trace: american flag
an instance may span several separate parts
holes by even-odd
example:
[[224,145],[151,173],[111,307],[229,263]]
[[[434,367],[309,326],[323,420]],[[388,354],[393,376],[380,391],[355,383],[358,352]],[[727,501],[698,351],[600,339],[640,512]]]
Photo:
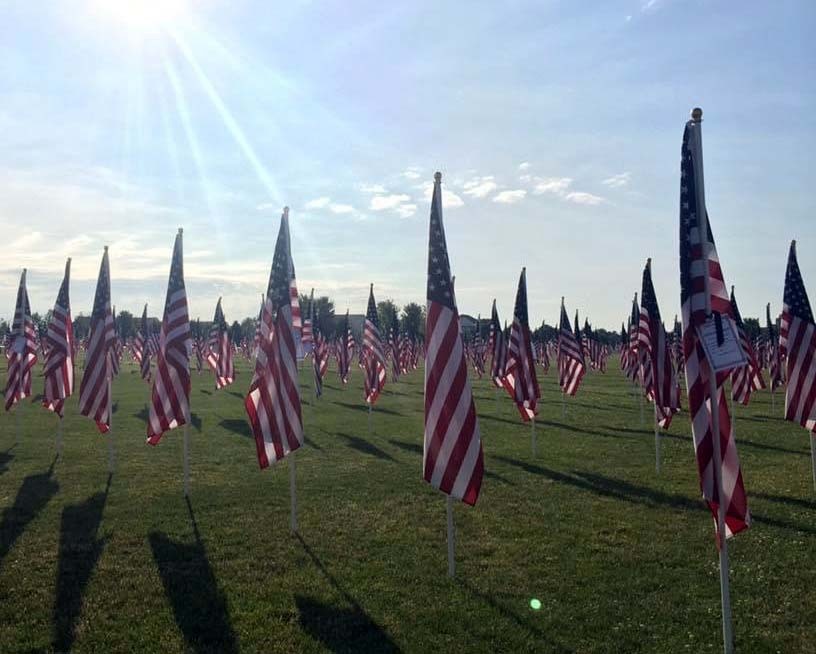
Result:
[[66,261],[64,277],[53,310],[46,337],[49,347],[45,360],[44,371],[45,382],[43,406],[63,418],[64,400],[73,394],[74,382],[74,360],[73,355],[74,345],[73,328],[71,316],[69,293],[71,258]]
[[147,430],[147,444],[157,445],[165,432],[188,423],[190,419],[190,389],[191,385],[189,365],[192,343],[183,267],[183,233],[180,228],[175,239],[157,356],[157,368],[152,390]]
[[144,336],[144,343],[142,351],[142,358],[140,362],[140,374],[142,379],[148,383],[151,381],[151,369],[150,358],[155,354],[154,343],[150,330],[150,326],[147,315],[147,304],[145,304],[141,321],[141,329]]
[[147,306],[145,306],[140,326],[131,342],[131,347],[133,360],[139,364],[141,364],[144,356],[146,356],[146,343],[145,326],[147,319]]
[[437,489],[470,505],[474,505],[478,498],[483,475],[483,458],[478,421],[467,372],[458,313],[451,283],[451,274],[442,216],[441,191],[441,174],[436,172],[430,215],[427,294],[425,380],[425,422],[423,459],[424,479]]
[[731,374],[732,400],[748,406],[752,391],[766,388],[761,372],[761,368],[756,356],[753,345],[746,332],[737,304],[733,285],[731,289],[730,301],[740,343],[747,359],[746,365],[733,370]]
[[770,311],[770,302],[766,306],[767,342],[766,346],[769,360],[768,365],[772,392],[784,384],[784,375],[777,333],[771,318]]
[[314,302],[314,290],[312,287],[310,294],[309,308],[307,313],[307,317],[302,320],[302,332],[301,339],[304,356],[309,354],[312,352],[314,345],[312,318]]
[[564,393],[573,396],[577,393],[586,370],[581,345],[572,330],[562,297],[557,359],[559,375],[559,385]]
[[515,404],[522,418],[526,422],[534,418],[538,413],[537,402],[540,397],[540,391],[537,379],[528,318],[526,283],[526,268],[522,268],[515,303],[513,321],[511,329],[504,379],[504,384]]
[[680,390],[673,364],[667,336],[660,315],[651,275],[651,259],[648,259],[643,273],[638,333],[639,352],[643,358],[648,359],[651,374],[649,380],[650,385],[644,389],[656,407],[659,425],[665,429],[669,428],[674,413],[680,410]]
[[352,339],[349,323],[349,312],[347,311],[338,338],[336,349],[336,354],[339,378],[343,384],[347,384],[349,380],[350,370],[350,364],[353,346],[353,337]]
[[386,379],[386,368],[382,342],[379,329],[379,321],[376,304],[373,293],[373,285],[371,283],[366,316],[364,324],[363,339],[363,345],[361,351],[361,358],[363,362],[365,374],[365,401],[372,406],[377,400],[384,387]]
[[117,324],[115,305],[112,309],[112,315],[114,330],[114,342],[111,351],[111,372],[114,377],[119,375],[119,367],[121,355],[121,341],[119,335],[118,322]]
[[101,264],[90,322],[90,332],[86,350],[84,371],[80,386],[79,410],[80,414],[93,419],[102,434],[110,430],[111,408],[111,399],[109,389],[109,383],[112,377],[112,357],[114,353],[115,335],[113,318],[111,310],[110,283],[110,274],[108,249],[106,245]]
[[37,361],[35,337],[35,328],[32,318],[26,284],[27,272],[25,268],[22,273],[18,291],[12,328],[8,337],[6,352],[8,366],[7,383],[5,391],[5,408],[7,412],[13,405],[31,394],[31,371]]
[[315,393],[318,398],[322,395],[323,381],[327,370],[329,353],[327,343],[319,327],[319,322],[318,318],[315,314],[315,308],[313,302],[310,307],[310,316],[312,325],[314,345],[312,355],[312,359],[314,375]]
[[400,377],[401,370],[400,359],[401,361],[400,350],[401,341],[399,334],[398,326],[392,325],[389,338],[392,372],[391,376],[392,382],[398,382]]
[[491,367],[490,375],[494,385],[498,388],[504,388],[503,382],[507,359],[507,346],[497,311],[495,298],[492,307],[490,329]]
[[233,383],[235,376],[232,345],[230,341],[229,331],[221,305],[222,300],[220,297],[217,303],[211,328],[206,346],[206,361],[214,372],[216,383],[216,389],[221,389]]
[[637,349],[637,344],[640,310],[636,292],[633,299],[631,314],[628,322],[629,334],[628,332],[627,351],[628,349],[626,376],[633,382],[637,382],[640,371],[640,364]]
[[293,308],[290,292],[294,268],[291,257],[287,207],[283,211],[260,322],[260,339],[254,376],[244,403],[255,439],[259,464],[262,469],[283,458],[300,447],[304,441],[298,380],[297,347],[293,325]]
[[787,382],[785,401],[785,419],[797,423],[812,432],[816,431],[816,354],[816,326],[798,264],[795,245],[793,240],[789,252],[785,281],[780,341],[786,345],[781,354],[786,355]]
[[[729,371],[716,372],[716,398],[711,398],[710,381],[711,370],[697,330],[707,321],[709,311],[725,320],[734,320],[704,202],[701,133],[701,124],[693,118],[687,122],[684,132],[681,153],[680,231],[680,263],[681,305],[686,382],[696,457],[702,493],[713,515],[719,543],[718,507],[722,504],[725,508],[724,525],[726,538],[748,527],[750,518],[735,440],[732,433],[729,409],[724,387]],[[721,480],[716,479],[714,447],[719,447],[721,455]],[[711,408],[713,402],[717,404],[719,433],[714,436]],[[706,288],[706,269],[708,273],[708,288]],[[721,486],[723,497],[718,497]]]
[[675,316],[672,337],[672,350],[676,372],[680,375],[684,372],[684,360],[682,348],[682,328],[676,314]]

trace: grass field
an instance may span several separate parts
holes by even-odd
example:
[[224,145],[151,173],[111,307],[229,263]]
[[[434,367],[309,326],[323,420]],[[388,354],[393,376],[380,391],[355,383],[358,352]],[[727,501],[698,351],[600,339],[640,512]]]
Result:
[[[487,381],[474,382],[487,471],[477,507],[456,506],[457,580],[446,577],[445,501],[421,479],[423,413],[421,370],[387,387],[373,414],[373,435],[369,435],[358,369],[349,388],[341,389],[332,368],[322,400],[314,401],[305,369],[302,375],[307,446],[296,454],[300,536],[289,535],[288,463],[260,472],[241,403],[249,378],[245,364],[232,390],[213,392],[211,375],[193,376],[192,488],[189,506],[182,495],[182,431],[169,432],[157,448],[144,445],[147,387],[128,364],[114,383],[117,470],[109,479],[105,441],[71,401],[67,409],[63,458],[55,463],[55,418],[34,404],[23,409],[21,442],[15,446],[15,415],[0,416],[0,653],[52,651],[101,652],[530,652],[718,652],[721,648],[718,571],[711,518],[701,502],[687,417],[681,414],[663,440],[663,468],[657,477],[649,409],[641,425],[637,400],[613,362],[607,375],[590,374],[563,416],[555,375],[542,376],[543,409],[538,422],[538,458],[531,456],[530,432],[505,396],[498,403]],[[737,438],[755,526],[730,542],[732,598],[738,652],[816,652],[816,514],[807,435],[802,429],[771,415],[771,395],[763,392],[737,411]],[[532,597],[541,600],[540,611],[529,607]]]

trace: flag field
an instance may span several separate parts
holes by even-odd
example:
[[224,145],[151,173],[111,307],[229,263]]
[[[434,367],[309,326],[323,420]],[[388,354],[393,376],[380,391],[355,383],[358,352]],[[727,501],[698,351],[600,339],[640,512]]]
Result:
[[[306,361],[299,372],[306,445],[296,451],[299,535],[289,534],[288,458],[260,471],[243,401],[252,376],[249,363],[239,359],[235,384],[216,392],[212,374],[192,375],[190,444],[191,488],[189,504],[182,492],[182,431],[172,429],[155,448],[144,444],[150,394],[136,364],[124,361],[111,389],[117,468],[108,477],[106,439],[77,409],[77,394],[66,400],[62,459],[55,461],[57,417],[24,399],[19,442],[15,446],[17,410],[0,415],[0,652],[68,651],[77,652],[391,652],[719,652],[722,647],[717,559],[710,512],[701,498],[684,391],[682,409],[662,435],[660,476],[655,473],[654,430],[649,418],[641,425],[638,399],[613,360],[607,373],[587,372],[577,397],[568,397],[564,416],[555,365],[546,376],[537,368],[541,397],[537,419],[538,457],[531,457],[529,428],[503,390],[497,404],[490,376],[472,380],[486,467],[477,509],[456,503],[456,579],[447,577],[445,497],[423,481],[423,369],[386,384],[373,411],[370,434],[361,371],[353,365],[349,386],[341,385],[332,359],[319,401],[314,398],[312,363]],[[734,405],[737,443],[754,525],[729,543],[734,628],[738,652],[814,652],[816,509],[807,431],[783,419],[781,392],[772,417],[770,391],[759,390],[748,407]],[[43,389],[42,365],[36,364],[32,387]]]

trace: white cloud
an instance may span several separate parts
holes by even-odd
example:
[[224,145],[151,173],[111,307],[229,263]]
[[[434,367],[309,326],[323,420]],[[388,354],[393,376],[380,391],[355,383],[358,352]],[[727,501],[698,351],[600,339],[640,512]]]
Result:
[[[448,190],[443,185],[442,194],[443,209],[456,208],[463,206],[465,204],[461,197],[452,191]],[[429,182],[422,185],[421,186],[425,200],[429,203],[431,202],[433,191],[433,183]]]
[[321,209],[325,208],[329,205],[330,201],[329,197],[324,196],[308,201],[305,205],[305,209],[309,210],[316,209]]
[[272,211],[282,209],[278,205],[271,203],[261,203],[256,206],[256,210],[261,212]]
[[413,166],[406,169],[400,174],[407,179],[414,180],[421,178],[421,168]]
[[631,173],[627,171],[620,174],[614,175],[602,181],[602,184],[610,188],[619,188],[628,186],[631,180]]
[[518,169],[520,171],[526,171],[530,169],[531,165],[529,162],[523,162],[519,164]]
[[498,188],[493,176],[486,176],[484,177],[477,177],[463,184],[463,193],[474,197],[481,198],[485,197]]
[[332,213],[339,214],[349,214],[354,212],[354,207],[347,204],[331,203],[328,208]]
[[374,184],[372,185],[363,183],[359,185],[359,189],[364,193],[375,194],[383,194],[387,193],[386,188],[379,184]]
[[590,193],[573,191],[568,193],[564,196],[564,199],[572,203],[591,206],[596,206],[603,203],[605,200],[601,197]]
[[402,218],[408,218],[412,216],[416,213],[417,208],[417,204],[402,204],[396,208],[397,214]]
[[497,203],[510,204],[514,204],[524,199],[528,191],[521,189],[516,190],[506,190],[499,193],[493,197],[492,201]]
[[374,211],[380,211],[392,209],[396,209],[400,205],[407,202],[412,198],[405,194],[392,194],[390,195],[375,195],[371,199],[369,208]]
[[536,184],[533,190],[534,194],[539,195],[549,193],[560,195],[563,195],[571,184],[573,180],[567,177],[556,178],[555,176],[550,178],[536,178]]

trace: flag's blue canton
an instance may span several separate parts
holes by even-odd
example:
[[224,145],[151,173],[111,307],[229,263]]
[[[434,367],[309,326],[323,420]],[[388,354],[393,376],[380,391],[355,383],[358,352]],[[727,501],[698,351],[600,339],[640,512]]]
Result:
[[522,270],[521,276],[521,280],[518,287],[515,303],[514,316],[521,324],[526,326],[528,323],[528,313],[526,289],[526,270]]
[[214,323],[220,331],[226,331],[227,327],[224,314],[221,305],[221,301],[219,298],[216,308]]
[[770,305],[766,305],[766,319],[768,335],[768,339],[773,344],[776,337],[774,326],[771,320],[770,309]]
[[733,288],[732,286],[730,297],[730,302],[734,319],[736,323],[739,328],[743,328],[744,324],[739,311],[736,300]]
[[581,341],[581,331],[579,325],[578,313],[576,310],[574,325],[574,334],[577,342],[580,343]]
[[101,319],[105,318],[105,310],[110,298],[110,289],[109,272],[108,255],[106,250],[103,255],[98,283],[96,289],[92,314],[92,318]]
[[572,328],[569,320],[564,306],[562,305],[561,309],[560,328],[563,332],[572,333]]
[[183,266],[181,247],[181,234],[177,234],[175,241],[169,281],[165,307],[165,316],[171,308],[171,296],[184,287]]
[[653,286],[650,268],[648,266],[644,269],[643,276],[643,285],[641,297],[641,303],[648,313],[650,320],[660,322],[660,315]]
[[[290,264],[288,254],[288,228],[284,217],[281,224],[275,249],[267,291],[267,295],[270,299],[274,310],[290,304],[290,293],[289,280]],[[264,311],[262,306],[261,315]]]
[[812,323],[814,322],[813,316],[805,288],[802,279],[795,251],[792,247],[789,254],[786,275],[784,301],[790,314]]
[[454,303],[451,282],[451,275],[445,236],[442,223],[441,206],[441,189],[440,184],[437,180],[434,187],[433,198],[431,209],[429,237],[428,279],[427,288],[427,299],[453,309]]
[[370,293],[368,301],[366,319],[370,322],[376,327],[379,328],[379,323],[376,305],[375,300],[373,294],[373,287],[370,291]]

